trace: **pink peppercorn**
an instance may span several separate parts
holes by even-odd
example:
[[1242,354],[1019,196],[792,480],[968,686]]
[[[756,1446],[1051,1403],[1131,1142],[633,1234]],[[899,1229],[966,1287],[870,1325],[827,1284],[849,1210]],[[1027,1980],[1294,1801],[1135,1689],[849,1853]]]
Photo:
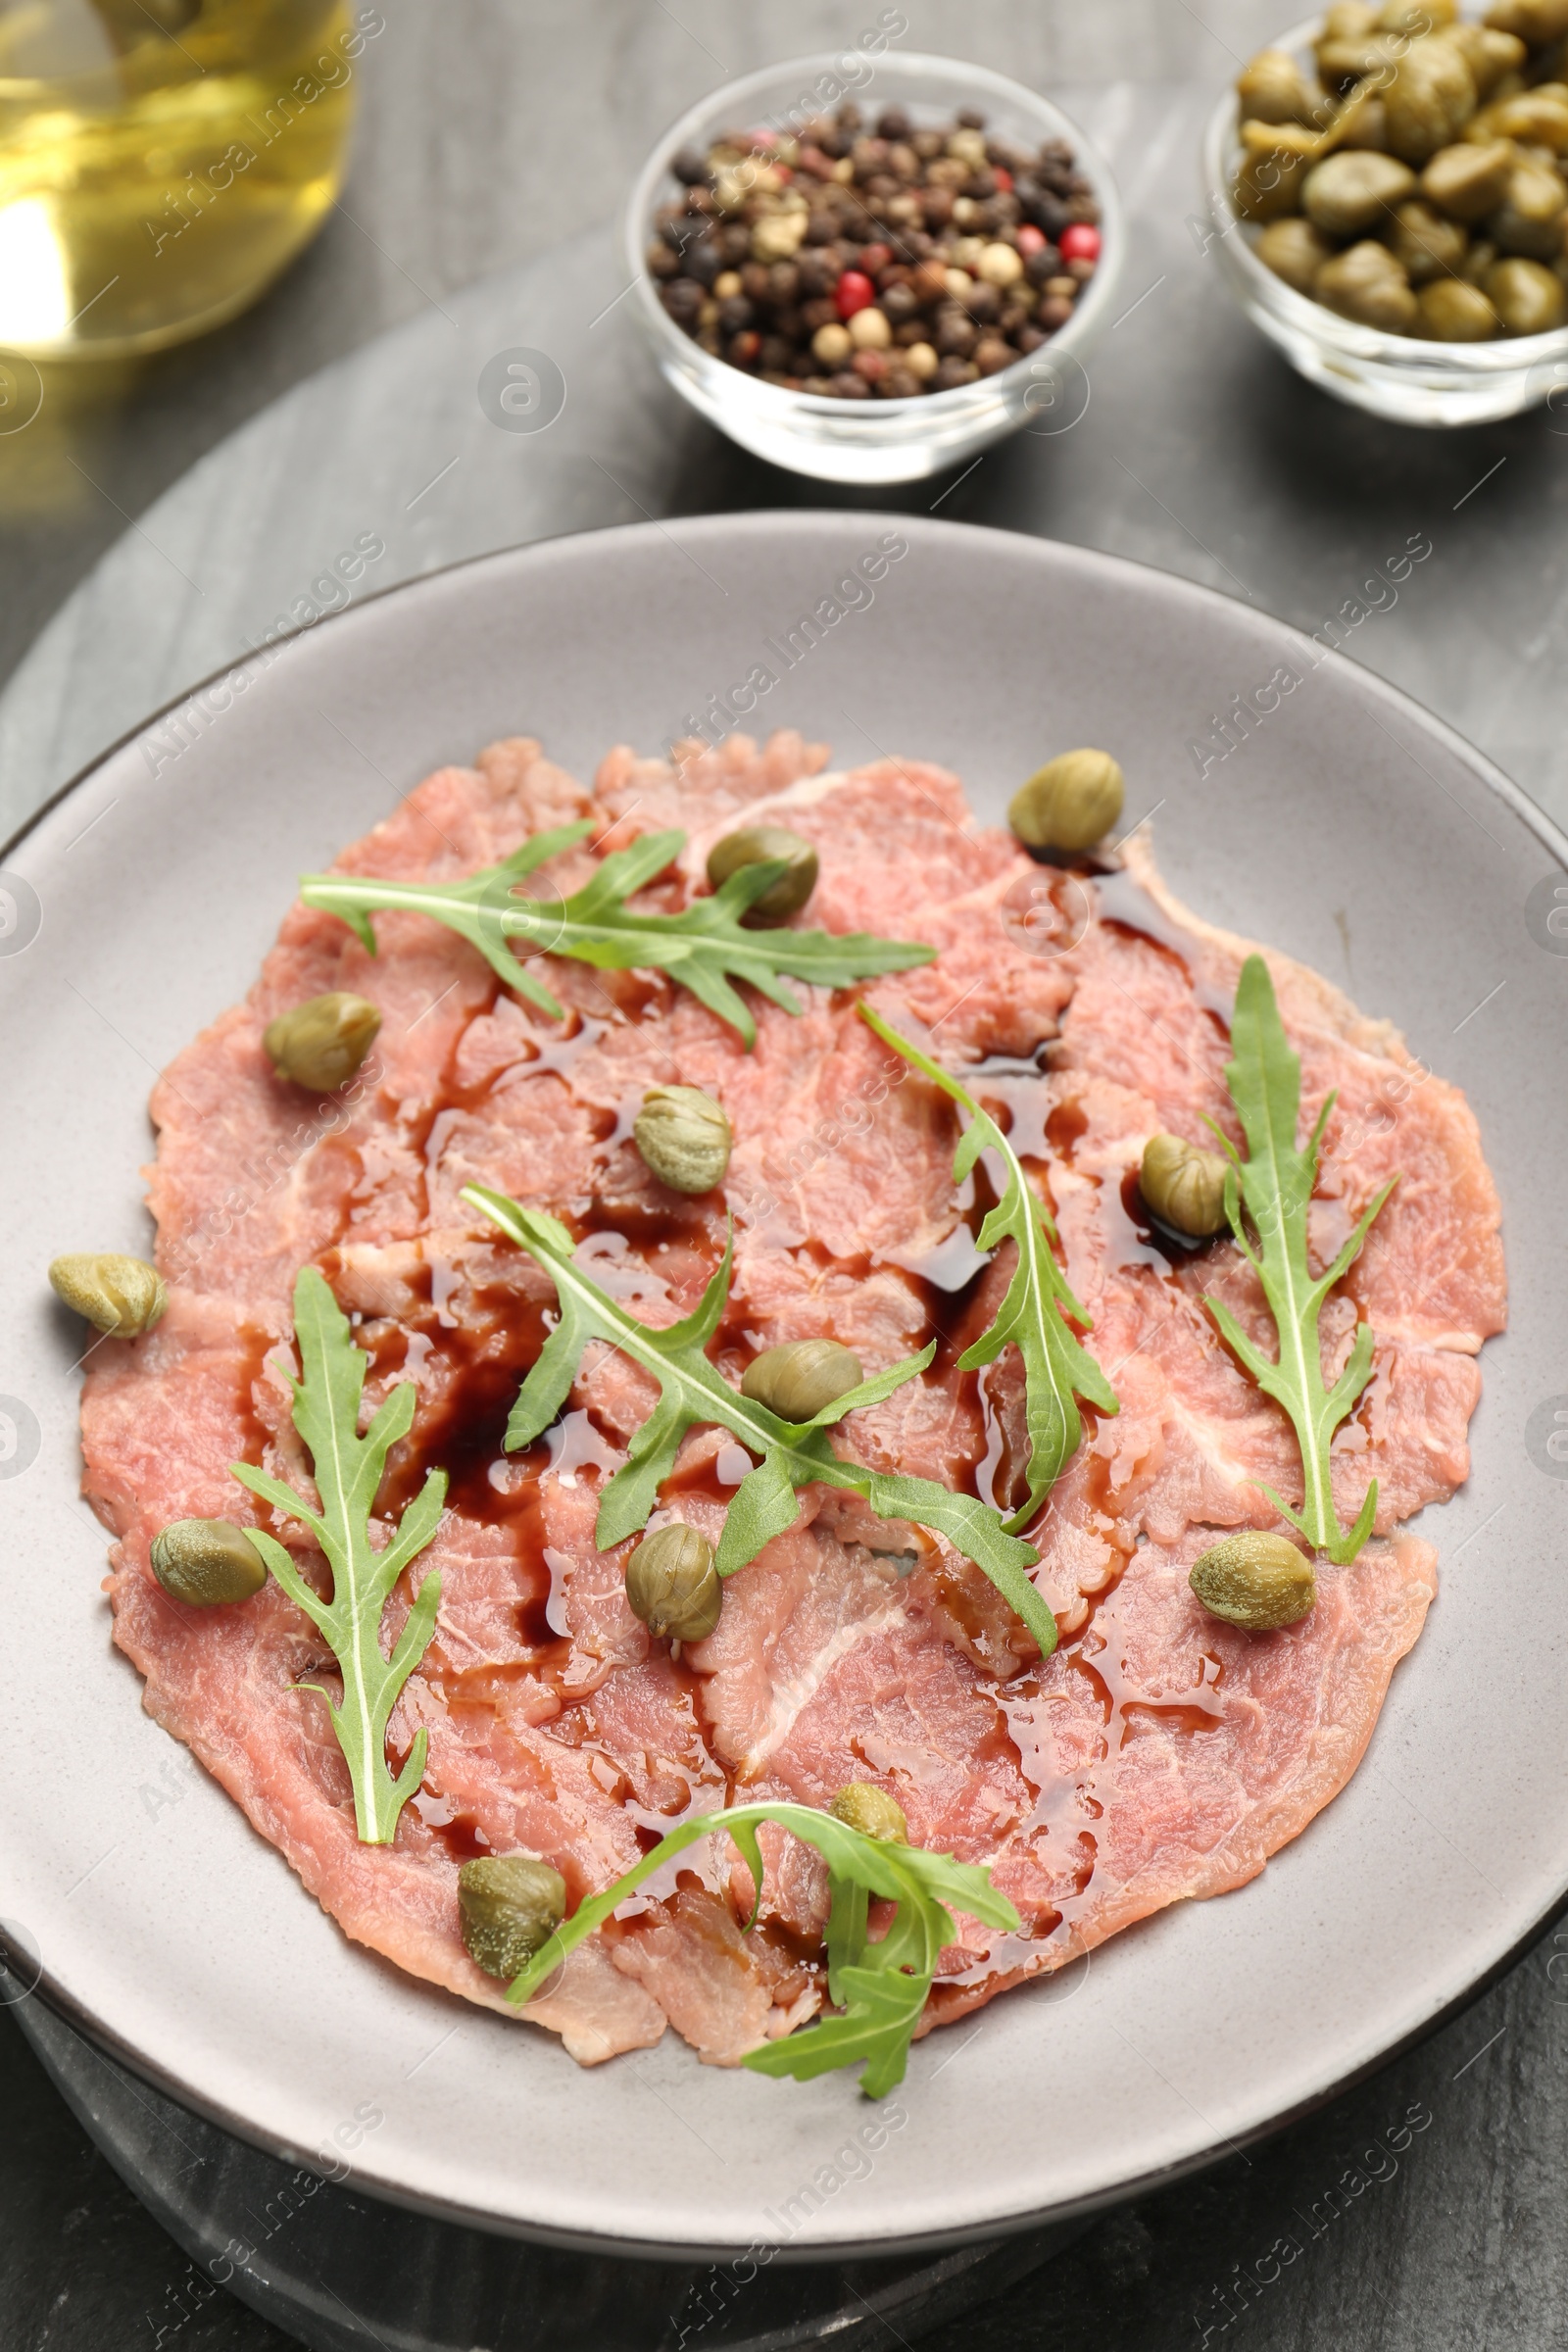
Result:
[[859,268],[868,277],[872,277],[891,265],[893,258],[892,248],[883,242],[872,242],[862,248],[859,257]]
[[1010,193],[1015,185],[1012,173],[1004,167],[999,165],[992,167],[997,193]]
[[1017,249],[1025,258],[1044,249],[1047,241],[1044,231],[1032,223],[1024,223],[1017,228],[1015,235]]
[[840,319],[846,321],[874,301],[875,289],[869,276],[859,270],[846,270],[839,278],[834,296],[835,306]]
[[1100,229],[1089,223],[1071,223],[1062,232],[1058,243],[1063,261],[1080,261],[1097,262],[1100,256],[1102,242]]

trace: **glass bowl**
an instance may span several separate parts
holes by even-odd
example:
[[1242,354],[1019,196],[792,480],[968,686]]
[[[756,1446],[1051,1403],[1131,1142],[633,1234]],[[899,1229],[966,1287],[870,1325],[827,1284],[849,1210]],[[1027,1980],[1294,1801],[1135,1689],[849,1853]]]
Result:
[[[1049,100],[1003,75],[958,60],[858,50],[799,58],[725,83],[677,122],[657,145],[633,187],[625,215],[624,251],[634,309],[666,380],[706,417],[741,446],[778,466],[824,480],[870,485],[918,480],[974,455],[1021,426],[1046,435],[1069,430],[1087,409],[1090,389],[1083,359],[1104,323],[1125,242],[1119,201],[1109,171],[1080,127]],[[992,376],[942,393],[855,403],[772,385],[707,352],[673,322],[660,301],[644,263],[657,205],[679,192],[670,160],[683,145],[707,146],[724,127],[785,124],[832,109],[850,97],[871,115],[892,103],[906,107],[918,125],[948,121],[962,106],[981,108],[989,130],[1037,146],[1052,137],[1067,140],[1101,209],[1102,253],[1096,271],[1068,323],[1036,352]]]
[[[1256,234],[1235,212],[1230,193],[1241,152],[1235,90],[1228,88],[1209,120],[1203,142],[1202,166],[1208,215],[1216,233],[1211,246],[1230,290],[1256,327],[1281,350],[1299,373],[1349,405],[1401,423],[1438,427],[1467,425],[1507,417],[1556,396],[1553,407],[1568,404],[1568,325],[1542,335],[1464,345],[1397,335],[1346,318],[1294,290],[1258,260],[1250,239]],[[1310,50],[1322,20],[1313,17],[1268,44],[1286,50],[1315,72]]]
[[360,58],[386,21],[371,7],[354,13],[347,0],[296,0],[264,6],[253,0],[188,0],[180,8],[74,0],[0,0],[0,345],[26,363],[122,361],[205,333],[249,306],[318,230],[340,188],[359,93]]

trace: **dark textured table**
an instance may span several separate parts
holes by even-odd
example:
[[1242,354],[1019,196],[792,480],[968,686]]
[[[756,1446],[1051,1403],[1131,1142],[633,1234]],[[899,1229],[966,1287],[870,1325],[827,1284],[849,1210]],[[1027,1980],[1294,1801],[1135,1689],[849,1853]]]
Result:
[[[1337,407],[1293,378],[1229,307],[1203,251],[1194,145],[1214,86],[1289,14],[1247,0],[908,0],[909,44],[966,55],[1057,90],[1111,154],[1133,216],[1123,313],[1092,366],[1091,409],[1069,436],[1010,443],[965,475],[873,500],[1093,544],[1187,574],[1314,630],[1335,614],[1348,651],[1453,720],[1562,819],[1568,812],[1558,684],[1568,583],[1560,528],[1568,436],[1547,413],[1457,435],[1405,434]],[[785,15],[735,0],[381,0],[387,29],[365,54],[365,114],[345,204],[316,247],[259,308],[206,344],[151,364],[108,398],[54,398],[29,432],[0,440],[0,679],[107,549],[193,462],[291,386],[400,323],[416,356],[418,320],[479,276],[515,269],[612,210],[631,168],[667,119],[722,76],[796,51],[848,42],[877,12],[801,0]],[[1161,2346],[1531,2347],[1568,2340],[1568,1935],[1550,1936],[1467,2013],[1332,2108],[1204,2177],[1101,2220],[1071,2249],[974,2316],[924,2339],[939,2350]],[[238,2352],[286,2340],[223,2295],[194,2296],[188,2263],[95,2152],[0,2009],[0,2352],[77,2352],[177,2340],[183,2352]],[[588,483],[577,518],[585,523],[719,507],[854,502],[760,466],[695,427],[644,447],[609,496]],[[506,505],[401,558],[404,570],[541,525],[509,515]],[[14,809],[57,779],[26,726],[0,788]],[[198,593],[211,600],[247,552],[218,533],[201,551]],[[57,699],[92,699],[93,631],[77,628]],[[1377,567],[1414,535],[1434,552],[1395,597]],[[141,710],[171,691],[150,671]]]

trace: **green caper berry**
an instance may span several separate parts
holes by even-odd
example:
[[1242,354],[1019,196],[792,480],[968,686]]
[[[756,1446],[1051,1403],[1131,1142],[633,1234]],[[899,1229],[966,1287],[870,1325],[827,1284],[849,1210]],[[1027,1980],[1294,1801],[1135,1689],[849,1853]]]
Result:
[[632,1134],[644,1161],[661,1181],[682,1194],[697,1195],[710,1191],[724,1178],[732,1146],[731,1127],[721,1104],[698,1088],[674,1085],[650,1088],[635,1121]]
[[172,1596],[189,1605],[206,1606],[234,1603],[252,1597],[267,1583],[267,1565],[243,1529],[228,1520],[191,1518],[171,1523],[152,1541],[151,1563],[158,1581]]
[[1121,817],[1125,797],[1123,772],[1114,759],[1102,751],[1085,748],[1057,756],[1035,772],[1014,795],[1008,808],[1008,821],[1017,838],[1030,848],[1078,852],[1089,849],[1105,837]]
[[1190,1570],[1190,1587],[1208,1612],[1247,1631],[1274,1631],[1297,1622],[1310,1612],[1316,1601],[1314,1561],[1286,1538],[1273,1534],[1248,1532],[1229,1537],[1203,1553]]
[[1177,1233],[1195,1239],[1210,1238],[1229,1227],[1225,1201],[1227,1163],[1224,1157],[1168,1133],[1152,1137],[1144,1150],[1139,1184],[1146,1205],[1157,1220]]
[[103,1333],[122,1337],[138,1336],[156,1324],[167,1308],[167,1290],[155,1267],[136,1257],[116,1253],[71,1253],[55,1257],[48,1267],[48,1282],[63,1301]]
[[360,1069],[380,1027],[381,1013],[367,1000],[350,992],[334,991],[317,997],[275,1017],[265,1030],[263,1044],[278,1077],[319,1094],[336,1090]]
[[828,1808],[832,1816],[867,1837],[885,1842],[907,1843],[907,1824],[904,1811],[890,1795],[872,1784],[855,1782],[840,1788]]
[[762,1352],[748,1366],[742,1380],[742,1396],[765,1406],[785,1421],[798,1424],[811,1420],[820,1411],[861,1384],[864,1374],[859,1360],[851,1349],[835,1342],[819,1338],[782,1344]]
[[564,1879],[551,1865],[531,1855],[482,1856],[463,1863],[459,1873],[459,1905],[462,1939],[467,1951],[481,1969],[493,1977],[510,1981],[520,1974],[564,1917],[566,1890]]
[[818,857],[812,845],[794,832],[773,825],[745,828],[719,840],[710,852],[707,862],[708,879],[714,890],[743,866],[784,859],[788,868],[749,908],[743,920],[756,927],[777,927],[808,904],[818,879]]
[[694,1642],[706,1639],[717,1626],[722,1606],[722,1586],[715,1569],[713,1548],[698,1530],[678,1521],[650,1534],[632,1552],[625,1567],[625,1588],[629,1606],[656,1638]]

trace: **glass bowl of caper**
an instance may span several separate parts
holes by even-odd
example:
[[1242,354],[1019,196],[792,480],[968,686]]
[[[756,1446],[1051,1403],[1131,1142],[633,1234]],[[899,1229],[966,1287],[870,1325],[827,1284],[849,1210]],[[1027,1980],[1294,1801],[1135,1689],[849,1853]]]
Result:
[[1494,0],[1482,19],[1462,14],[1456,0],[1347,0],[1289,29],[1251,60],[1212,112],[1201,152],[1212,254],[1241,308],[1300,373],[1343,401],[1402,423],[1441,427],[1483,422],[1568,398],[1568,0]]
[[724,84],[676,122],[655,148],[630,194],[623,230],[630,302],[666,380],[728,437],[774,464],[822,479],[870,484],[922,479],[1019,428],[1050,436],[1070,429],[1089,404],[1084,357],[1108,318],[1123,244],[1119,202],[1109,171],[1079,127],[1046,97],[984,68],[937,57],[893,54],[884,30],[852,51],[798,59]]

